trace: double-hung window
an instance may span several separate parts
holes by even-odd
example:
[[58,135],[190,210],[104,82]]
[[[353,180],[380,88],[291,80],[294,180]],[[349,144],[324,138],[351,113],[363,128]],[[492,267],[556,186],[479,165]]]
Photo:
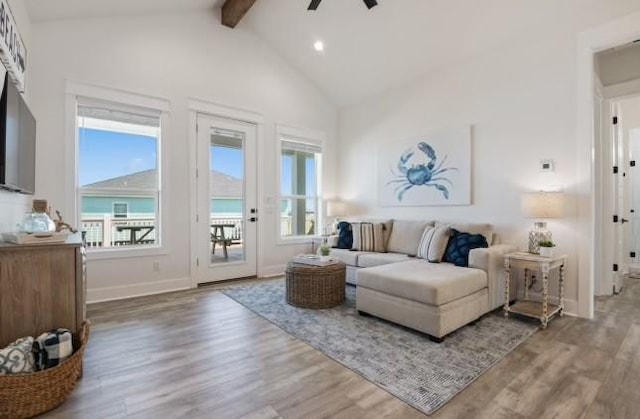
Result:
[[161,111],[87,99],[78,98],[77,113],[78,161],[77,183],[81,230],[89,247],[104,248],[121,246],[138,247],[156,246],[160,244],[160,207],[161,192],[160,159]]
[[281,238],[287,238],[318,235],[321,231],[321,184],[322,150],[320,145],[299,139],[282,137],[280,141],[280,183],[281,187],[280,194],[280,224]]

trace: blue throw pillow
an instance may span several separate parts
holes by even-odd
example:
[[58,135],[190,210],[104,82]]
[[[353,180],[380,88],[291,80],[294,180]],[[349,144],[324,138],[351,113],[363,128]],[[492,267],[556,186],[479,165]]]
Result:
[[452,228],[451,234],[445,254],[444,261],[449,262],[461,267],[468,267],[469,254],[472,249],[481,248],[487,248],[488,244],[486,239],[483,235],[460,232]]
[[342,221],[338,223],[338,242],[336,248],[343,249],[351,249],[353,245],[353,238],[352,227],[350,223]]

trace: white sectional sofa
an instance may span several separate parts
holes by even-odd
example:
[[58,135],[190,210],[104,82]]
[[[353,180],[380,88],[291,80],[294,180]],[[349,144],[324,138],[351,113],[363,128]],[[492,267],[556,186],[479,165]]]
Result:
[[347,265],[347,282],[356,286],[356,305],[361,314],[374,316],[426,333],[435,341],[441,341],[444,336],[504,304],[504,278],[503,274],[504,254],[516,250],[515,246],[496,244],[496,236],[489,224],[452,224],[451,228],[463,232],[484,235],[490,247],[474,249],[469,252],[469,267],[460,267],[448,262],[432,263],[416,257],[424,229],[443,224],[435,222],[399,220],[373,221],[385,224],[386,253],[360,251],[345,249],[332,249],[331,255],[339,259]]

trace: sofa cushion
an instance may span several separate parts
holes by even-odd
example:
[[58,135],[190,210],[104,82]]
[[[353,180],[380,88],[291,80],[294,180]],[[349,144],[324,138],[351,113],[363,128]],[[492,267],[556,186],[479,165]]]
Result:
[[463,232],[474,234],[482,234],[486,238],[489,245],[492,245],[494,241],[494,232],[492,224],[484,224],[480,223],[476,224],[472,223],[450,223],[452,224],[437,222],[435,226],[442,225],[449,225],[453,229]]
[[469,254],[472,249],[481,248],[487,248],[488,244],[486,238],[481,234],[474,234],[459,232],[458,230],[452,229],[450,238],[446,250],[444,261],[452,263],[457,266],[462,267],[467,267],[469,264]]
[[386,252],[386,245],[384,235],[383,237],[383,232],[386,227],[382,223],[360,222],[352,222],[353,242],[352,249],[361,251]]
[[427,226],[431,226],[434,224],[424,221],[395,220],[393,226],[387,247],[387,251],[395,253],[401,253],[413,256],[417,254],[418,245],[424,231]]
[[457,267],[448,263],[433,264],[419,258],[408,261],[362,269],[357,272],[357,280],[358,286],[367,288],[391,295],[435,306],[439,306],[472,294],[488,286],[486,273],[478,269]]
[[436,227],[426,227],[422,237],[418,249],[417,257],[421,258],[433,263],[438,263],[442,261],[450,238],[450,230],[448,226],[444,225]]
[[349,222],[342,221],[338,223],[338,238],[336,247],[342,249],[351,249],[353,244],[352,227]]
[[411,259],[407,255],[399,253],[371,253],[367,254],[364,254],[358,257],[358,266],[364,268],[378,266],[387,264],[392,263],[405,261]]
[[336,258],[347,265],[353,266],[357,266],[359,256],[371,253],[367,252],[356,251],[348,249],[331,249],[330,256]]

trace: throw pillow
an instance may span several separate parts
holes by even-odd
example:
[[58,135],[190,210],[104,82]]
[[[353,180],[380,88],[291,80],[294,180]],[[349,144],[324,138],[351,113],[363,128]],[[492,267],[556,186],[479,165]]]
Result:
[[487,238],[482,234],[471,234],[453,229],[452,234],[447,247],[445,257],[445,261],[455,264],[457,266],[468,267],[469,254],[472,249],[479,248],[488,248]]
[[352,227],[349,222],[342,221],[338,223],[338,242],[336,248],[343,249],[351,249],[353,245],[353,240]]
[[386,252],[384,234],[384,223],[356,222],[352,223],[353,239],[353,244],[352,249],[362,251],[379,252],[381,253]]
[[32,350],[34,340],[33,337],[25,337],[17,340],[6,347],[0,350],[0,375],[33,373],[36,370]]
[[445,225],[444,226],[434,227],[427,227],[424,231],[418,249],[417,257],[421,258],[433,263],[438,263],[442,261],[449,241],[450,233],[450,228]]
[[394,220],[390,236],[388,240],[387,250],[390,252],[406,254],[406,255],[413,256],[417,255],[418,244],[425,228],[433,224],[426,221]]
[[38,370],[43,370],[57,366],[73,354],[73,350],[72,335],[70,331],[66,329],[61,328],[41,334],[36,340],[33,345],[33,350]]

